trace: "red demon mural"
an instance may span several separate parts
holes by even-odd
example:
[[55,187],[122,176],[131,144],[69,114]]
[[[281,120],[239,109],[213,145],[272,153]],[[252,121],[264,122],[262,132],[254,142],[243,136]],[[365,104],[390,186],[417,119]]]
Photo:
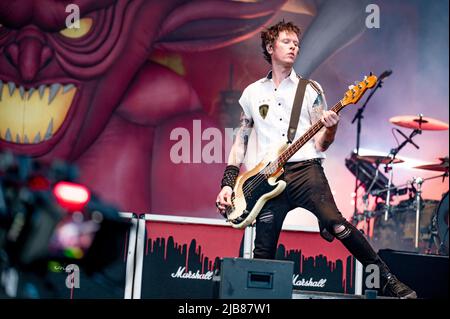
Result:
[[[213,199],[224,164],[209,165],[207,174],[208,178],[198,178],[199,174],[206,174],[199,165],[178,168],[174,171],[167,168],[167,146],[154,141],[169,133],[172,127],[182,126],[191,131],[193,119],[201,119],[203,127],[216,126],[215,122],[203,113],[197,95],[186,81],[174,72],[148,59],[154,48],[181,51],[198,51],[218,48],[244,40],[257,32],[286,1],[272,0],[253,3],[208,0],[198,1],[174,0],[163,1],[151,0],[22,0],[14,1],[0,0],[0,148],[46,160],[61,158],[75,163],[80,167],[80,179],[105,198],[118,205],[120,209],[137,212],[151,212],[153,201],[169,200],[153,194],[154,189],[161,185],[170,185],[171,192],[192,195],[185,205],[187,213],[193,209],[202,210],[200,203],[210,192]],[[80,13],[79,28],[67,28],[68,5],[77,5]],[[154,171],[167,172],[165,180],[151,182]]]

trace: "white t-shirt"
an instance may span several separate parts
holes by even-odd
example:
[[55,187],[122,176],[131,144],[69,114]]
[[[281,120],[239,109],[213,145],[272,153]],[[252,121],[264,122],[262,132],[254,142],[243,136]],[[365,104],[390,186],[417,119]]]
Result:
[[[266,77],[259,80],[249,85],[244,91],[239,101],[245,115],[254,121],[253,131],[256,135],[250,138],[249,144],[247,148],[247,157],[246,164],[252,166],[260,162],[268,152],[273,152],[280,144],[287,142],[287,135],[293,103],[299,79],[294,70],[292,70],[289,76],[283,80],[277,89],[271,77],[271,73]],[[312,86],[308,84],[306,88],[299,122],[294,141],[301,137],[310,127],[312,124],[310,115],[314,104],[321,103],[324,110],[328,109],[323,92],[320,96]],[[325,158],[325,154],[316,150],[314,141],[313,137],[298,151],[287,162],[296,162],[316,158]],[[314,82],[318,87],[322,90],[318,83]]]

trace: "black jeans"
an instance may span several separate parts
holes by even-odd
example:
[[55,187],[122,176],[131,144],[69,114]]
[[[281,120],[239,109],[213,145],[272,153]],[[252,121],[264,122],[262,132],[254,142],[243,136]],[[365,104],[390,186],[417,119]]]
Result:
[[[347,222],[337,208],[319,158],[307,161],[288,163],[284,166],[285,171],[282,177],[287,183],[287,187],[281,194],[266,203],[257,218],[256,223],[256,233],[254,253],[254,258],[274,259],[276,252],[279,237],[284,220],[288,212],[294,208],[301,207],[313,213],[318,219],[322,237],[330,241],[336,236],[353,255],[364,265],[380,262],[379,258],[365,238],[354,226]],[[340,238],[335,231],[336,225],[345,228],[345,235]],[[323,235],[324,233],[330,235],[331,239]]]

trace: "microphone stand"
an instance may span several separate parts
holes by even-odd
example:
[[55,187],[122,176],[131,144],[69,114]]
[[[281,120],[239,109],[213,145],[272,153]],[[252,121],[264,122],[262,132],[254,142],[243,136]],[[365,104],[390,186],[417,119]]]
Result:
[[[374,89],[373,88],[362,106],[358,110],[353,119],[351,123],[353,124],[357,120],[357,124],[356,147],[356,158],[358,159],[359,155],[360,142],[361,128],[361,122],[363,118],[363,113],[367,104],[373,95],[377,90],[377,89],[382,87],[383,82],[381,76]],[[357,216],[357,191],[361,184],[362,183],[358,184],[359,176],[359,160],[356,160],[356,170],[355,177],[356,175],[354,195],[355,193],[354,207],[353,220],[358,220]]]

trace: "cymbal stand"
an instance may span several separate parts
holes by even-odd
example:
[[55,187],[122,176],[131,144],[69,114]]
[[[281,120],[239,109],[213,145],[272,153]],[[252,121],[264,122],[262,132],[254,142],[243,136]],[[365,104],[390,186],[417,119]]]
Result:
[[391,159],[389,163],[386,164],[386,173],[389,169],[390,174],[388,184],[388,190],[387,194],[386,199],[385,222],[386,220],[387,222],[390,209],[390,205],[391,187],[393,174],[392,165],[398,152],[408,143],[410,143],[418,149],[421,148],[411,140],[416,135],[422,133],[421,126],[422,122],[423,114],[418,114],[419,118],[420,118],[419,123],[419,128],[413,130],[408,138],[403,132],[398,129],[395,130],[400,133],[405,139],[397,148],[392,149],[388,155]]
[[387,188],[386,203],[384,220],[387,221],[390,210],[390,206],[391,190],[392,183],[393,177],[393,169],[392,164],[393,158],[391,162],[386,164],[386,166],[385,170],[390,172],[389,173],[388,184]]
[[416,217],[415,238],[415,246],[416,250],[418,248],[420,219],[421,208],[422,200],[421,196],[422,192],[422,185],[424,181],[421,177],[419,177],[414,179],[413,183],[417,184],[416,191]]

